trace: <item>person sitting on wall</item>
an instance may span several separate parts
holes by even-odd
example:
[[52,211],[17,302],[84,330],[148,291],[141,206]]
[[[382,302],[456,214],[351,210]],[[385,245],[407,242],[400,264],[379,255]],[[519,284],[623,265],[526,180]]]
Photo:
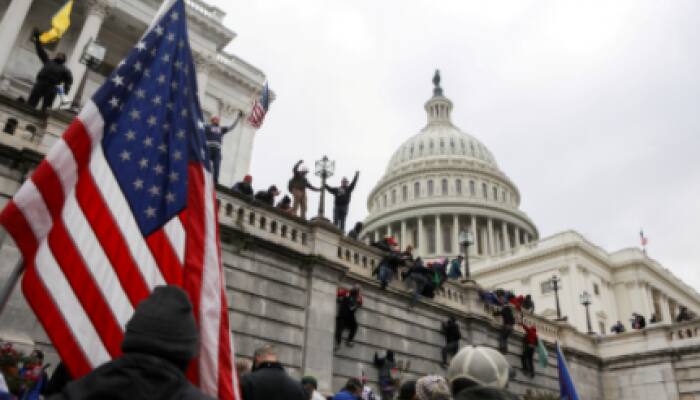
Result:
[[338,288],[337,295],[338,313],[336,319],[335,344],[334,350],[338,350],[341,344],[343,331],[348,328],[349,333],[345,343],[349,348],[354,345],[353,340],[358,328],[358,324],[355,315],[358,308],[362,307],[363,301],[360,286],[355,284],[350,291],[344,288]]
[[293,214],[292,206],[292,202],[291,198],[287,195],[285,195],[278,203],[276,207],[278,209],[284,212],[289,214]]
[[646,325],[646,321],[644,317],[641,315],[637,313],[633,313],[632,316],[631,321],[631,325],[633,329],[639,330],[644,329]]
[[271,185],[266,191],[259,191],[256,193],[254,198],[258,201],[269,206],[273,206],[275,197],[281,194],[275,185]]
[[683,322],[692,320],[692,316],[689,311],[687,307],[683,306],[681,306],[679,312],[679,313],[676,318],[676,322]]
[[253,198],[254,194],[253,187],[252,188],[253,177],[250,175],[245,175],[242,181],[240,181],[233,185],[232,191],[236,192],[248,197]]
[[36,80],[33,86],[27,102],[30,107],[35,108],[41,99],[42,103],[41,108],[43,112],[52,105],[58,92],[57,86],[63,84],[63,93],[67,94],[70,90],[73,80],[72,72],[65,66],[66,57],[65,53],[60,52],[52,59],[49,58],[39,38],[41,34],[39,30],[35,28],[33,32],[33,39],[35,46],[35,50],[43,65],[36,77]]
[[611,332],[615,333],[616,334],[624,333],[625,332],[625,328],[621,321],[618,320],[616,324],[614,324],[611,328]]
[[348,233],[348,237],[355,240],[359,240],[359,235],[361,234],[363,227],[363,223],[361,222],[356,222],[355,226]]
[[397,250],[397,243],[393,237],[388,236],[379,242],[373,243],[374,246],[388,253],[381,260],[377,269],[372,274],[376,273],[381,283],[381,289],[385,290],[389,283],[397,272],[399,267],[403,262],[400,254]]
[[385,357],[379,357],[377,353],[374,354],[374,364],[378,369],[378,377],[380,394],[382,399],[394,399],[394,393],[398,385],[399,377],[399,370],[392,350],[387,350]]
[[445,336],[446,345],[442,349],[441,353],[442,359],[442,367],[445,368],[449,365],[447,360],[448,356],[454,356],[459,349],[459,344],[461,337],[460,329],[454,316],[450,316],[446,322],[442,324],[441,329],[442,334]]

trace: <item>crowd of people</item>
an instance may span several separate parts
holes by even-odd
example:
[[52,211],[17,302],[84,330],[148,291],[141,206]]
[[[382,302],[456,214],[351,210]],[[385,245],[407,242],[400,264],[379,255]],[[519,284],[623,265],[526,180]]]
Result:
[[[232,186],[233,191],[267,206],[274,207],[285,213],[305,219],[307,218],[308,204],[307,189],[313,191],[321,191],[320,187],[315,186],[309,182],[308,177],[309,168],[304,165],[303,160],[299,160],[292,168],[292,175],[287,187],[289,194],[285,194],[279,202],[275,203],[276,197],[282,194],[276,185],[271,185],[267,190],[254,192],[253,185],[253,177],[247,174],[243,179]],[[334,196],[333,224],[344,233],[346,220],[353,192],[359,177],[359,171],[356,171],[352,181],[345,177],[341,179],[340,186],[335,187],[325,184],[324,189]],[[362,225],[359,221],[348,234],[358,240]],[[216,176],[218,176],[218,164],[215,165]]]
[[[645,317],[639,313],[633,312],[629,321],[631,329],[636,330],[641,330],[647,328],[647,322]],[[683,322],[692,320],[695,318],[686,306],[681,306],[678,313],[675,318],[675,322]],[[611,327],[610,331],[615,334],[620,334],[626,332],[626,326],[619,320]],[[649,319],[649,324],[655,324],[661,322],[655,313],[652,313]]]

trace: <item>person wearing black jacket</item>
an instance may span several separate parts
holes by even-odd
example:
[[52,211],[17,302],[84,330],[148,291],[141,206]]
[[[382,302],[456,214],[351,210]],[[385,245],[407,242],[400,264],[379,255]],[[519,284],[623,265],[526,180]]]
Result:
[[37,75],[36,80],[29,96],[28,105],[35,109],[41,99],[42,103],[41,109],[44,111],[52,105],[57,93],[57,86],[63,83],[65,94],[69,92],[73,81],[72,72],[65,66],[66,56],[64,53],[57,53],[54,59],[49,58],[39,39],[40,35],[40,31],[35,28],[33,32],[33,36],[36,52],[41,61],[43,66]]
[[346,177],[342,178],[340,187],[332,187],[326,184],[325,187],[335,198],[334,202],[333,223],[338,228],[343,231],[345,230],[345,222],[347,215],[352,193],[359,177],[359,171],[356,171],[352,182],[350,184]]
[[85,376],[69,383],[57,394],[49,397],[49,400],[76,400],[99,399],[126,400],[167,400],[171,399],[188,400],[211,399],[190,383],[184,374],[189,362],[199,352],[199,335],[192,308],[188,295],[181,289],[175,286],[158,286],[149,297],[139,303],[131,319],[127,322],[125,335],[121,346],[123,354],[117,358],[101,365]]
[[252,184],[253,179],[251,175],[246,175],[242,180],[233,185],[232,190],[233,191],[252,198],[254,195]]
[[338,306],[338,311],[336,319],[335,342],[334,350],[339,350],[343,332],[346,328],[349,332],[346,342],[348,347],[353,347],[353,343],[354,337],[358,329],[358,325],[355,314],[358,308],[362,307],[363,300],[359,285],[355,284],[349,291],[343,288],[338,289],[336,298]]
[[259,201],[265,204],[270,206],[274,206],[274,198],[279,195],[279,191],[275,185],[271,185],[266,191],[258,191],[255,195],[255,200]]
[[382,400],[383,399],[394,399],[394,393],[397,389],[398,375],[398,370],[393,350],[387,350],[385,357],[379,357],[377,353],[374,354],[374,364],[378,371],[378,382]]
[[224,135],[235,128],[243,113],[239,112],[237,117],[229,127],[220,127],[220,118],[216,116],[211,117],[210,124],[205,126],[205,133],[207,145],[209,152],[212,168],[214,183],[217,184],[219,175],[221,160],[222,159],[221,150],[222,140]]
[[353,229],[348,232],[348,237],[355,240],[360,240],[360,234],[362,231],[363,227],[363,223],[361,222],[356,222],[355,227],[354,225]]
[[300,382],[292,378],[288,375],[279,361],[274,347],[266,345],[255,351],[254,356],[253,372],[242,377],[241,382],[242,400],[306,400],[307,394]]
[[442,324],[441,331],[445,337],[446,343],[442,350],[442,365],[444,369],[448,366],[447,355],[454,356],[459,349],[459,344],[461,337],[461,332],[454,316],[450,316],[446,322]]
[[388,253],[388,254],[383,257],[378,266],[372,274],[377,274],[381,284],[381,289],[385,290],[395,274],[398,272],[398,267],[405,263],[400,253],[396,250],[397,244],[393,237],[387,237],[380,241],[372,244],[375,247]]
[[413,290],[413,294],[409,306],[413,307],[418,300],[419,296],[424,295],[428,293],[432,294],[434,291],[434,284],[432,278],[432,271],[425,267],[421,259],[419,257],[413,264],[406,275],[405,280],[407,284]]
[[501,310],[496,313],[502,317],[503,324],[500,330],[499,341],[499,349],[503,354],[507,354],[508,346],[508,339],[512,332],[515,324],[515,318],[512,305],[510,303],[506,302],[503,296],[499,296],[499,301],[501,305]]

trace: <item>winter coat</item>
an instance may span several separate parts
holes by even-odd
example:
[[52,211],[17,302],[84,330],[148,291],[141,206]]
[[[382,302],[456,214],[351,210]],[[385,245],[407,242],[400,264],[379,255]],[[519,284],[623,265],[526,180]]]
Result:
[[208,124],[205,128],[205,134],[208,148],[209,147],[221,148],[222,139],[225,134],[229,132],[230,128],[212,124]]
[[398,370],[396,366],[396,362],[394,358],[393,352],[388,352],[385,357],[381,358],[375,353],[374,358],[374,363],[378,370],[378,375],[380,387],[383,390],[385,390],[387,386],[394,386],[396,376],[391,375],[398,375]]
[[64,93],[68,93],[71,87],[73,80],[72,73],[64,64],[64,62],[58,62],[49,58],[37,36],[35,36],[35,47],[38,57],[42,60],[43,65],[36,77],[36,81],[53,86],[57,86],[63,83],[64,87]]
[[357,400],[357,397],[351,393],[346,390],[342,390],[339,392],[334,396],[333,396],[332,400]]
[[454,279],[458,278],[462,276],[461,267],[461,261],[457,258],[451,261],[450,265],[450,269],[448,275],[448,277]]
[[505,304],[501,309],[499,313],[502,317],[504,326],[505,325],[511,325],[511,326],[515,324],[515,319],[512,306],[508,304]]
[[524,343],[535,346],[537,345],[537,339],[538,339],[536,327],[534,325],[530,326],[529,326],[522,324],[521,325],[525,333],[524,337],[523,339]]
[[352,295],[351,291],[340,287],[337,291],[338,317],[345,319],[354,318],[355,312],[360,306],[361,308],[363,302],[362,295],[359,293],[355,296]]
[[357,182],[358,174],[355,174],[353,181],[346,187],[331,187],[327,185],[325,186],[328,191],[334,196],[334,205],[337,207],[346,207],[350,204],[351,196]]
[[456,322],[448,321],[447,323],[443,324],[442,331],[445,336],[446,342],[449,343],[458,342],[461,338],[461,333],[458,325]]
[[240,181],[235,184],[232,188],[233,191],[240,193],[247,196],[253,196],[253,190],[252,186],[248,183],[244,181]]
[[299,169],[301,163],[297,163],[293,168],[293,176],[290,180],[288,184],[288,188],[290,192],[296,190],[300,190],[304,191],[307,188],[314,190],[319,190],[309,183],[306,177],[306,174],[301,172]]
[[274,197],[273,190],[269,189],[265,191],[258,191],[255,195],[254,199],[270,206],[274,206]]
[[251,373],[246,375],[241,378],[241,387],[243,400],[306,400],[306,394],[300,382],[291,378],[285,371],[280,363],[276,362],[263,362]]

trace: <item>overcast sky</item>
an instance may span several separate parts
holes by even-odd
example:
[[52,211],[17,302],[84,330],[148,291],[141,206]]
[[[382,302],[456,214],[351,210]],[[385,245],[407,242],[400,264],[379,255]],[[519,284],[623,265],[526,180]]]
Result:
[[700,226],[700,91],[700,1],[656,1],[390,1],[358,0],[242,1],[210,0],[228,12],[225,24],[239,34],[227,49],[265,71],[277,98],[256,138],[251,170],[257,190],[275,182],[285,188],[293,162],[302,158],[310,165],[325,154],[335,161],[339,176],[362,170],[347,224],[366,217],[366,196],[382,175],[395,148],[426,125],[423,104],[431,95],[433,69],[440,68],[445,93],[454,103],[453,122],[479,139],[492,151],[501,169],[517,184],[523,197],[521,207],[537,225],[542,238],[572,228],[608,251],[639,245],[639,231],[642,227],[649,238],[648,253],[693,286],[700,290],[700,252],[697,245]]

